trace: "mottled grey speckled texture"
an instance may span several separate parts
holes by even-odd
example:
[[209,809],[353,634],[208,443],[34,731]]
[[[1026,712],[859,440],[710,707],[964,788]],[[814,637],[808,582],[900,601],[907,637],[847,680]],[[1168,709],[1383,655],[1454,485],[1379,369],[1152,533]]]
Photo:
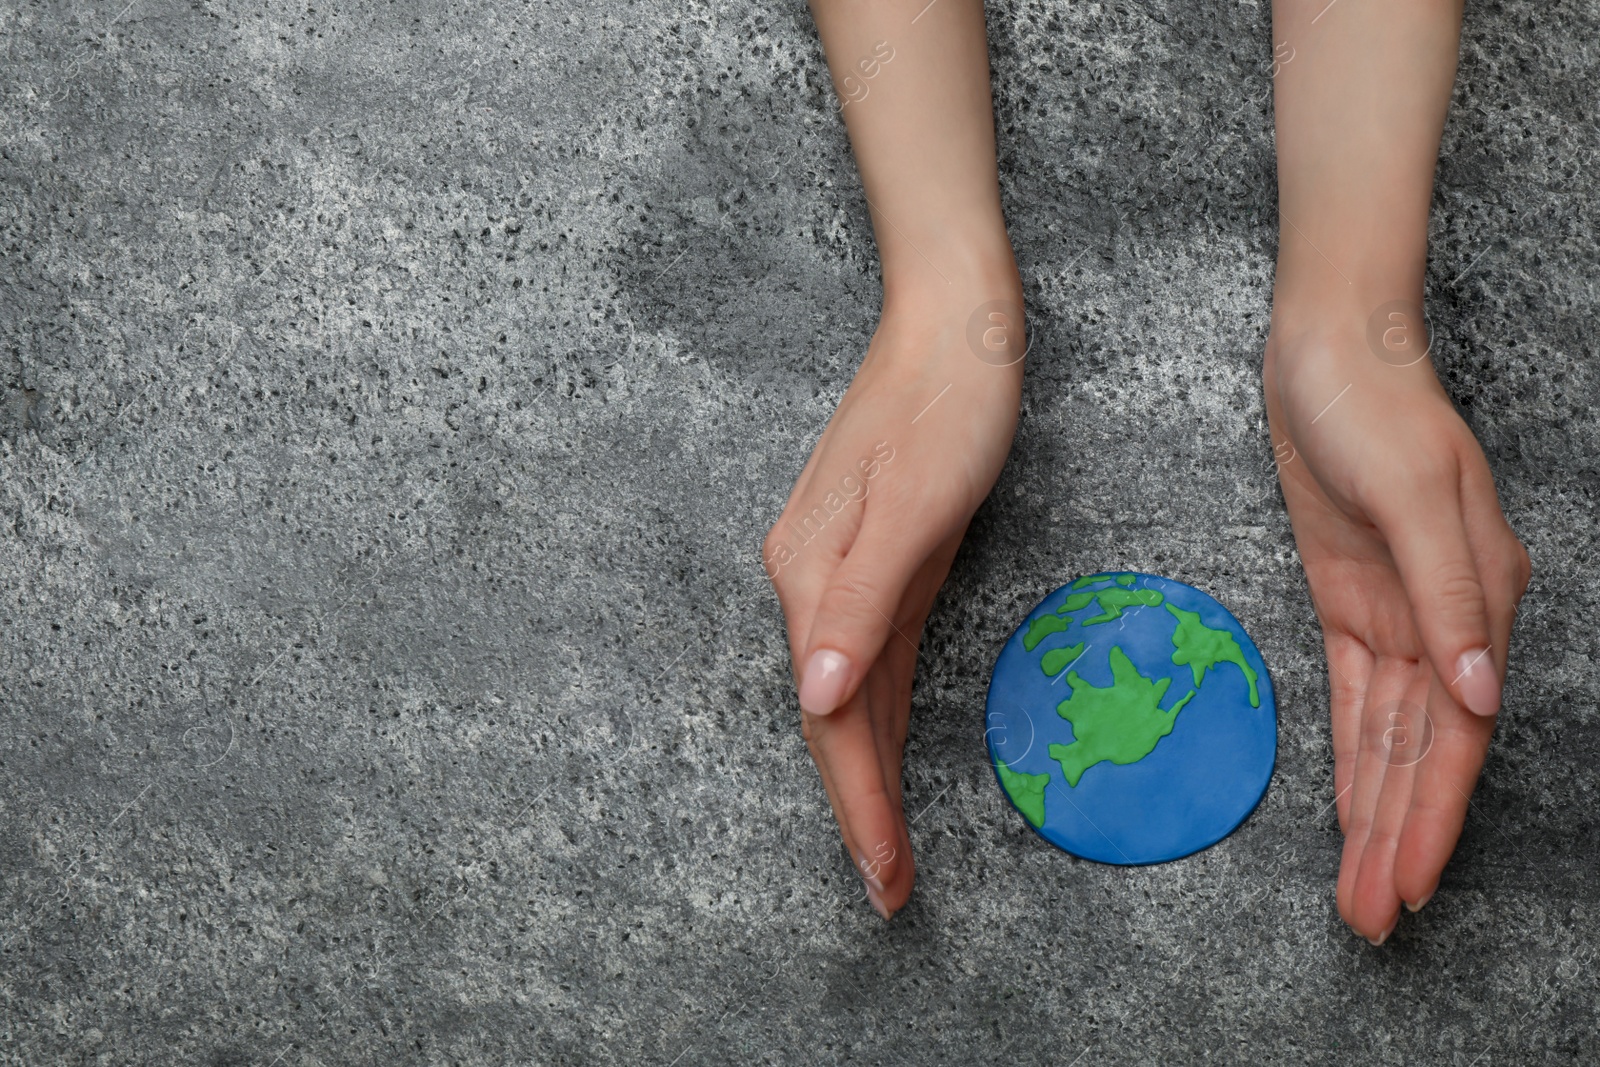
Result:
[[[1338,859],[1321,644],[1273,477],[1257,382],[1275,248],[1268,8],[1258,1],[997,3],[990,9],[1005,200],[1038,330],[1017,448],[932,617],[918,686],[905,785],[922,875],[910,906],[887,928],[864,906],[797,728],[781,621],[756,549],[871,334],[878,295],[870,225],[808,14],[800,4],[439,3],[42,0],[0,10],[0,681],[0,1064],[404,1064],[1566,1064],[1599,1055],[1595,521],[1600,12],[1579,0],[1471,3],[1435,207],[1429,286],[1444,378],[1484,444],[1536,567],[1500,732],[1439,898],[1377,952],[1341,927],[1331,892]],[[1112,869],[1053,853],[1003,803],[981,745],[986,671],[1014,622],[1062,578],[1104,565],[1167,573],[1212,591],[1241,617],[1272,667],[1282,713],[1278,772],[1263,805],[1238,833],[1207,853],[1158,868]]]

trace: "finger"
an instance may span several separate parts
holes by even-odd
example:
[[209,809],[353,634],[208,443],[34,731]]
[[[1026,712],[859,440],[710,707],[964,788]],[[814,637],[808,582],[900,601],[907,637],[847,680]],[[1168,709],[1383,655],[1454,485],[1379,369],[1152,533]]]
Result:
[[[904,641],[890,640],[877,663],[884,666],[885,694],[882,700],[873,699],[874,722],[878,727],[880,753],[884,761],[886,779],[898,800],[903,755],[909,720],[914,679],[920,651]],[[914,578],[902,601],[903,614],[896,619],[896,628],[920,641],[928,617],[960,544],[961,535],[957,534],[938,547]]]
[[1459,474],[1435,467],[1428,473],[1406,478],[1404,485],[1389,486],[1376,506],[1369,509],[1393,552],[1427,656],[1455,700],[1479,715],[1494,715],[1500,707],[1501,675],[1491,648],[1486,599],[1462,514]]
[[1382,709],[1396,707],[1416,669],[1416,662],[1398,657],[1379,657],[1374,664],[1368,690],[1364,699],[1349,806],[1349,812],[1336,896],[1341,916],[1354,928],[1357,920],[1355,891],[1362,858],[1372,826],[1382,788],[1385,766],[1382,749],[1383,731],[1388,727]]
[[869,863],[883,865],[883,855],[891,855],[886,874],[879,872],[885,885],[878,898],[890,916],[898,911],[909,897],[915,881],[915,868],[904,804],[902,777],[905,728],[908,718],[910,690],[909,680],[903,685],[894,677],[894,667],[885,655],[875,663],[858,691],[867,701],[873,726],[878,758],[899,835],[888,849],[882,843],[865,849]]
[[1411,802],[1416,757],[1427,743],[1426,712],[1429,686],[1435,674],[1425,661],[1414,665],[1410,680],[1398,705],[1383,704],[1373,711],[1369,750],[1382,762],[1383,777],[1350,899],[1351,926],[1375,945],[1381,945],[1397,925],[1401,901],[1395,888],[1394,871],[1395,853]]
[[819,596],[806,641],[799,692],[800,706],[813,717],[830,714],[853,694],[888,641],[904,642],[914,653],[918,643],[895,619],[908,587],[939,543],[938,534],[928,523],[906,523],[903,516],[887,510],[866,512],[861,530],[844,559],[830,575]]
[[[1457,844],[1491,738],[1494,720],[1473,715],[1461,708],[1435,679],[1428,708],[1434,731],[1434,746],[1419,764],[1410,811],[1398,845],[1395,868],[1396,889],[1411,911],[1420,910],[1436,892],[1442,872]],[[1518,601],[1528,582],[1527,556],[1506,526],[1501,536],[1510,538],[1511,545],[1502,544],[1503,565],[1484,565],[1483,570],[1491,576],[1489,586],[1493,643],[1503,664]]]
[[1435,732],[1431,750],[1418,766],[1407,821],[1397,847],[1394,887],[1411,911],[1419,910],[1435,893],[1441,873],[1454,850],[1463,827],[1473,789],[1481,771],[1495,721],[1466,711],[1451,697],[1439,679],[1434,679],[1427,709]]
[[1364,643],[1348,634],[1325,629],[1325,648],[1330,671],[1330,706],[1332,742],[1335,760],[1335,804],[1341,832],[1346,832],[1349,821],[1350,796],[1355,777],[1362,714],[1374,664],[1373,653]]
[[903,747],[905,734],[903,724],[908,717],[899,713],[899,704],[903,701],[909,704],[909,686],[902,686],[895,674],[895,665],[886,654],[873,664],[858,691],[867,704],[881,771],[892,803],[900,819],[904,819],[902,791]]
[[821,500],[814,508],[802,503],[798,486],[777,523],[770,530],[762,549],[765,568],[783,609],[797,687],[804,674],[804,654],[822,593],[858,537],[865,518],[865,507],[851,507],[838,515],[841,521],[829,522],[830,514]]
[[1463,515],[1467,536],[1474,553],[1478,571],[1484,587],[1493,645],[1501,679],[1505,677],[1507,647],[1517,608],[1527,589],[1532,572],[1528,553],[1507,522],[1500,508],[1492,477],[1480,453],[1464,466],[1462,482]]
[[[879,872],[884,888],[875,895],[890,916],[903,906],[915,883],[915,866],[903,802],[902,769],[917,651],[904,642],[892,641],[870,668],[854,698],[866,703],[881,771],[900,837],[887,845],[883,842],[861,850],[870,868],[885,867],[887,874]],[[896,627],[909,634],[919,635],[959,542],[959,537],[939,550],[918,573],[902,602],[908,608],[895,621]],[[885,865],[883,857],[892,857]]]
[[830,717],[803,716],[803,731],[813,757],[819,769],[843,837],[875,909],[887,920],[909,894],[910,866],[903,821],[892,802],[883,774],[865,694],[857,693]]
[[[903,802],[902,769],[918,651],[906,642],[894,640],[888,645],[869,671],[860,691],[866,695],[873,726],[880,764],[902,835],[897,863],[903,861],[886,885],[881,898],[891,915],[906,901],[915,883],[915,864]],[[919,637],[960,542],[959,533],[935,552],[914,578],[902,602],[904,612],[894,622],[899,630]]]
[[768,534],[762,550],[765,567],[782,606],[797,680],[801,676],[806,637],[810,633],[823,591],[860,534],[865,512],[862,504],[850,502],[830,512],[830,501],[826,495],[809,508],[805,502],[811,500],[796,489],[779,520]]

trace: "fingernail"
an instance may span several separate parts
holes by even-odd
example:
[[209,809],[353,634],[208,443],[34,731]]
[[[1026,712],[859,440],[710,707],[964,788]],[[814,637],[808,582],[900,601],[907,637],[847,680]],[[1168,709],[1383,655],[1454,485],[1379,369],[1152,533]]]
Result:
[[823,649],[813,653],[804,669],[798,695],[802,710],[812,715],[823,716],[835,711],[843,699],[849,672],[849,660],[842,654],[833,650]]
[[1381,946],[1392,933],[1397,926],[1399,919],[1398,912],[1395,918],[1384,932],[1376,939],[1369,938],[1369,943],[1375,947]]
[[878,891],[869,884],[867,888],[867,896],[871,905],[874,909],[886,922],[892,917],[880,897]]
[[1488,648],[1464,652],[1457,662],[1457,686],[1468,709],[1479,716],[1492,716],[1499,710],[1501,699],[1501,686],[1492,657]]
[[1430,892],[1414,904],[1407,902],[1406,906],[1409,911],[1413,913],[1419,912],[1432,898],[1434,892]]
[[884,889],[884,884],[878,873],[879,866],[872,864],[863,856],[857,855],[857,865],[859,873],[870,889],[874,889],[881,893]]

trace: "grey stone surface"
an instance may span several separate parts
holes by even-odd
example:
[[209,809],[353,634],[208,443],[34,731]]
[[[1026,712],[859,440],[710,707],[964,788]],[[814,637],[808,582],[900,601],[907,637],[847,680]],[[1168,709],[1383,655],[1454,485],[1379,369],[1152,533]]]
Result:
[[[1430,293],[1447,384],[1482,439],[1536,567],[1499,734],[1439,898],[1377,952],[1341,927],[1331,892],[1338,856],[1320,638],[1274,483],[1257,382],[1275,243],[1268,8],[1262,3],[1026,2],[990,9],[1005,200],[1038,329],[1015,456],[978,518],[928,630],[905,775],[921,877],[911,905],[887,928],[863,904],[797,729],[781,620],[756,551],[871,333],[878,297],[870,226],[808,14],[800,4],[433,3],[46,0],[1,10],[0,619],[0,1063],[15,1064],[1519,1064],[1595,1063],[1600,995],[1595,631],[1597,159],[1600,16],[1592,3],[1472,3],[1436,199]],[[1000,797],[983,752],[982,695],[1000,640],[1062,578],[1106,565],[1177,575],[1218,595],[1257,637],[1281,696],[1279,770],[1258,813],[1218,848],[1165,866],[1125,871],[1070,859],[1036,840]]]

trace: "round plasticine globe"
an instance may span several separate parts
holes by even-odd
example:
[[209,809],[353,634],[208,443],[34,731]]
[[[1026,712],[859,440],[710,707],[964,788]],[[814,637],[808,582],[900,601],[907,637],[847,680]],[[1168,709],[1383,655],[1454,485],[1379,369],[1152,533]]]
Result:
[[1208,847],[1238,828],[1265,794],[1275,762],[1277,724],[1271,680],[1256,647],[1232,614],[1206,593],[1171,579],[1129,572],[1110,572],[1082,577],[1046,597],[1007,641],[995,665],[987,699],[986,741],[1000,787],[1019,813],[1047,841],[1076,856],[1112,864],[1151,864],[1176,859]]

